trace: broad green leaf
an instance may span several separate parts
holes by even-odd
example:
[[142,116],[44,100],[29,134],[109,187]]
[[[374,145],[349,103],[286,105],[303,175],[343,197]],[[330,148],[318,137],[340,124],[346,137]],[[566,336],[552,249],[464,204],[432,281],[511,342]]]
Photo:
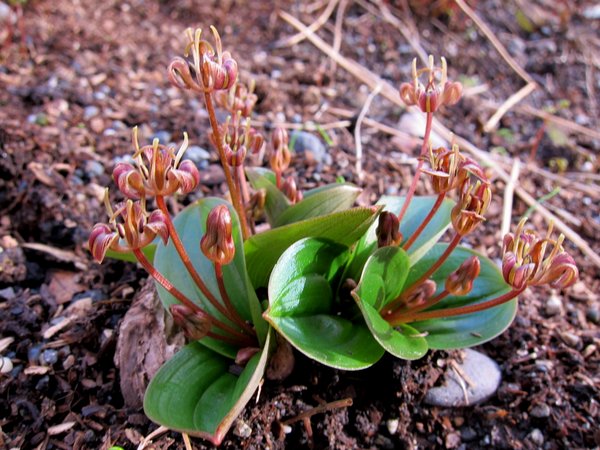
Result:
[[[106,254],[106,257],[109,258],[129,262],[137,262],[135,255],[131,252],[118,252],[109,249]],[[159,240],[155,240],[155,241],[142,249],[143,253],[147,257],[149,261],[153,261],[156,250],[156,244]]]
[[144,403],[144,411],[151,420],[167,428],[209,440],[215,445],[219,445],[234,421],[251,398],[263,376],[266,365],[270,338],[268,334],[262,351],[252,357],[239,376],[230,371],[233,361],[196,342],[187,345],[171,359],[159,370],[150,383],[145,394]]
[[[410,323],[411,326],[423,333],[428,333],[426,339],[430,347],[434,349],[445,349],[462,348],[477,345],[492,339],[504,331],[510,324],[516,315],[517,307],[517,299],[481,312],[447,318],[430,320]],[[509,286],[505,283],[501,273],[497,266],[485,256],[465,247],[457,247],[443,265],[433,274],[432,278],[437,284],[438,293],[444,289],[445,280],[450,273],[455,270],[468,258],[473,255],[477,255],[480,261],[481,269],[480,275],[474,282],[472,291],[464,297],[449,296],[436,305],[432,306],[429,310],[435,310],[479,303],[495,298],[509,291]],[[447,244],[436,244],[410,271],[405,286],[408,287],[418,279],[419,275],[432,265],[447,248]]]
[[428,349],[427,341],[413,328],[407,325],[392,327],[380,314],[382,307],[395,299],[402,291],[409,269],[409,259],[406,253],[397,247],[385,247],[378,250],[367,260],[359,283],[352,294],[360,309],[367,325],[373,336],[383,348],[398,358],[413,360],[424,356]]
[[[216,298],[220,299],[219,291],[213,263],[204,256],[200,248],[200,241],[206,229],[206,219],[210,211],[219,204],[225,204],[229,207],[232,219],[233,233],[236,249],[234,260],[223,268],[224,281],[231,302],[244,320],[252,320],[262,343],[266,333],[266,325],[260,315],[261,307],[247,275],[243,243],[238,217],[231,205],[219,198],[204,198],[186,208],[178,214],[174,220],[174,224],[194,267],[210,291]],[[192,301],[222,321],[231,324],[208,300],[202,293],[189,274],[171,241],[165,247],[161,242],[157,247],[154,264],[159,272]],[[220,341],[205,339],[201,342],[229,357],[235,357],[237,349]],[[156,282],[159,295],[166,308],[178,301]]]
[[[450,213],[455,203],[449,199],[445,199],[433,218],[407,252],[410,259],[411,265],[415,264],[443,235],[450,223]],[[422,196],[413,198],[400,225],[400,229],[405,241],[413,234],[431,210],[436,200],[436,196]],[[377,247],[377,240],[376,233],[377,223],[374,223],[365,235],[358,243],[355,249],[352,261],[347,274],[356,280],[360,275],[365,262]],[[384,196],[376,203],[384,206],[384,210],[398,215],[404,203],[406,197],[390,196]]]
[[295,242],[306,237],[316,237],[330,240],[349,247],[360,238],[374,221],[381,210],[377,208],[358,208],[344,211],[309,219],[280,227],[256,235],[247,240],[244,245],[249,276],[255,288],[267,286],[272,269],[283,252]]
[[277,221],[280,215],[290,207],[290,203],[284,193],[277,188],[275,174],[271,171],[267,169],[258,167],[246,168],[246,174],[251,185],[255,190],[265,189],[266,193],[265,210],[268,222],[272,225]]
[[274,227],[277,227],[307,219],[346,210],[351,208],[362,189],[347,183],[342,184],[330,184],[307,192],[303,200],[282,212],[274,222]]
[[332,287],[341,272],[349,250],[344,246],[315,238],[306,238],[297,242],[284,252],[274,268],[269,281],[269,306],[264,316],[281,335],[300,351],[315,360],[332,367],[348,370],[358,370],[374,364],[383,354],[383,350],[372,337],[367,327],[361,321],[356,323],[336,315],[336,304]]

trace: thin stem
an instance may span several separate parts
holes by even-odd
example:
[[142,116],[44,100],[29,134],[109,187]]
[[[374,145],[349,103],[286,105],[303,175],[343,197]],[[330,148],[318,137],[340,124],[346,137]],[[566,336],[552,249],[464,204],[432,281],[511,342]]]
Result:
[[279,189],[281,189],[282,179],[282,173],[280,170],[276,170],[278,171],[275,171],[276,177],[276,187]]
[[235,322],[224,307],[219,302],[215,296],[211,293],[194,267],[186,250],[172,221],[163,196],[156,196],[157,205],[164,214],[166,218],[166,222],[169,232],[169,236],[179,256],[191,277],[200,290],[213,306],[224,316],[233,322]]
[[460,234],[456,233],[454,237],[444,252],[432,266],[416,281],[398,297],[386,306],[386,310],[388,314],[392,312],[402,304],[404,299],[417,288],[433,274],[446,260],[459,243],[462,237]]
[[[201,311],[201,308],[190,300],[180,291],[176,288],[153,266],[140,249],[133,249],[132,251],[141,265],[159,284],[179,301],[193,311]],[[217,327],[228,333],[235,336],[241,340],[246,341],[249,337],[231,327],[212,316],[211,317],[212,323]]]
[[237,180],[236,180],[239,186],[242,198],[243,204],[246,205],[249,203],[250,197],[247,181],[245,175],[244,167],[245,166],[241,165],[236,167],[236,171],[235,173]]
[[435,215],[439,209],[447,193],[445,192],[439,194],[434,205],[431,210],[423,221],[408,240],[404,244],[402,247],[404,250],[408,250],[420,235],[427,225],[432,219]]
[[472,305],[424,312],[417,314],[411,317],[410,321],[418,321],[442,318],[460,315],[470,314],[488,309],[505,303],[513,299],[522,293],[526,289],[524,288],[517,290],[513,290],[494,299]]
[[415,174],[401,210],[398,216],[399,222],[401,223],[403,218],[415,192],[418,181],[420,177],[423,164],[424,163],[423,158],[425,155],[429,141],[432,125],[433,113],[426,113],[426,126],[422,145],[420,153],[420,157],[417,166]]
[[224,283],[223,273],[221,264],[215,263],[214,266],[215,274],[221,296],[226,308],[231,316],[233,321],[238,325],[246,332],[251,335],[255,335],[253,329],[242,319],[237,311],[231,302]]
[[237,189],[229,167],[223,146],[221,134],[215,112],[210,92],[205,91],[204,94],[205,103],[214,137],[221,164],[224,170],[226,180],[230,193],[233,205],[239,216],[244,241],[250,237],[247,221],[243,205],[241,201],[240,194]]
[[432,297],[421,304],[407,310],[401,311],[395,311],[384,319],[387,321],[387,322],[394,326],[411,321],[411,319],[415,314],[428,308],[436,304],[448,296],[449,292],[445,289],[437,295]]

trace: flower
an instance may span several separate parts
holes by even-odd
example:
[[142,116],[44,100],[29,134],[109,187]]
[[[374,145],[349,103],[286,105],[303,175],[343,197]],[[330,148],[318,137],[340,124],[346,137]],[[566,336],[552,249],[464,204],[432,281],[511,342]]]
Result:
[[[117,204],[114,211],[108,201],[108,188],[105,192],[105,202],[111,225],[100,223],[96,224],[93,228],[88,241],[91,254],[97,262],[101,263],[109,249],[119,252],[124,252],[141,249],[151,243],[158,234],[164,243],[168,243],[169,233],[164,213],[158,209],[148,213],[145,208],[145,202],[128,200],[126,202]],[[117,221],[118,217],[122,221]]]
[[[503,243],[502,272],[505,281],[515,289],[520,291],[528,286],[532,286],[548,284],[550,287],[563,289],[570,286],[576,282],[579,274],[573,258],[563,248],[564,235],[560,234],[557,240],[550,239],[554,224],[550,224],[546,237],[541,239],[532,230],[523,230],[527,219],[523,218],[520,222],[514,234],[509,232],[504,238]],[[547,247],[552,247],[550,253],[546,256]]]
[[376,229],[377,243],[378,241],[378,248],[389,246],[397,246],[402,242],[403,238],[402,234],[399,230],[399,221],[396,215],[387,211],[380,213],[378,225]]
[[235,244],[232,235],[232,219],[228,208],[224,203],[213,208],[208,215],[206,223],[206,230],[200,244],[202,251],[207,258],[216,264],[224,265],[229,263],[233,260],[235,253]]
[[459,200],[451,212],[451,217],[453,226],[456,232],[462,236],[471,232],[485,219],[484,215],[489,205],[491,198],[491,191],[489,182],[479,180],[473,185],[471,181],[467,178],[463,182],[460,188],[460,195]]
[[[452,82],[447,80],[447,64],[445,58],[441,58],[442,68],[434,67],[434,58],[430,54],[428,67],[417,70],[417,62],[416,57],[413,61],[412,70],[413,83],[402,83],[400,87],[400,97],[407,106],[418,105],[421,110],[426,113],[433,113],[442,105],[452,105],[458,102],[462,95],[462,84],[458,82]],[[427,84],[423,85],[419,79],[425,73],[427,77]],[[439,83],[436,83],[435,77],[439,74],[440,78]]]
[[193,162],[189,160],[180,161],[188,146],[188,135],[184,132],[184,141],[176,154],[174,148],[160,145],[158,139],[154,140],[152,144],[140,148],[138,140],[137,126],[133,130],[133,141],[136,151],[134,155],[137,167],[127,163],[118,163],[113,170],[113,177],[120,191],[129,198],[134,199],[151,196],[168,196],[176,192],[187,194],[196,188],[200,180],[200,176],[198,170]]
[[473,255],[465,260],[458,268],[447,277],[445,284],[445,288],[451,295],[462,296],[467,295],[472,289],[474,281],[479,275],[480,271],[480,262],[477,256]]
[[288,147],[288,134],[286,130],[280,127],[276,127],[273,132],[272,137],[272,143],[273,149],[269,159],[272,170],[276,172],[281,173],[287,169],[291,161],[291,154]]

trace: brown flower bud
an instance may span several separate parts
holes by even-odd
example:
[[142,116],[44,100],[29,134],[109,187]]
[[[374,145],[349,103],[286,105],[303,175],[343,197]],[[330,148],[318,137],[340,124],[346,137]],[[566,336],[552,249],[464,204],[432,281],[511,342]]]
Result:
[[407,297],[402,297],[404,303],[407,309],[410,309],[418,307],[425,303],[425,302],[435,294],[437,287],[435,281],[429,279],[421,283],[418,287],[411,291]]
[[210,315],[200,309],[194,311],[187,306],[180,304],[172,304],[169,308],[175,322],[180,327],[181,327],[185,335],[189,340],[194,341],[202,339],[210,332],[212,325],[212,320]]
[[294,204],[301,200],[302,196],[301,192],[297,189],[296,182],[293,176],[287,177],[282,186],[281,190],[286,196],[292,204]]
[[396,215],[387,211],[385,211],[380,214],[379,219],[378,226],[376,230],[377,239],[379,248],[387,246],[398,246],[404,238],[399,230],[399,221]]
[[228,208],[224,203],[213,208],[210,212],[207,218],[205,233],[201,240],[201,249],[204,255],[215,264],[225,265],[229,263],[233,260],[235,253],[235,245],[232,234],[232,219]]
[[479,276],[480,270],[480,262],[477,256],[473,255],[467,259],[453,272],[447,277],[445,284],[445,288],[451,295],[462,296],[467,295],[472,289],[474,280]]

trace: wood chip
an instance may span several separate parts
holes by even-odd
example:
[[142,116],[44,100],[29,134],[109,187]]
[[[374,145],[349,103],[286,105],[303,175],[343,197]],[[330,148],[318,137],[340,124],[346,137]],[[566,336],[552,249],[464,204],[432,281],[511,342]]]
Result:
[[47,366],[30,366],[24,369],[25,376],[26,375],[43,375],[49,372],[51,367]]
[[49,290],[56,300],[57,304],[63,304],[72,300],[74,294],[85,290],[86,286],[78,282],[80,279],[80,274],[78,273],[67,271],[55,271],[51,273],[51,280],[49,286]]
[[87,266],[84,261],[73,252],[71,251],[60,249],[47,245],[39,243],[25,243],[21,244],[22,249],[23,248],[39,251],[48,254],[56,259],[60,261],[65,262],[73,263],[76,268],[80,270],[87,270]]
[[0,353],[4,352],[14,341],[14,338],[12,337],[8,337],[0,339]]
[[48,428],[47,433],[50,436],[61,434],[71,429],[76,423],[77,422],[73,421],[71,422],[65,422],[61,424],[53,426]]

